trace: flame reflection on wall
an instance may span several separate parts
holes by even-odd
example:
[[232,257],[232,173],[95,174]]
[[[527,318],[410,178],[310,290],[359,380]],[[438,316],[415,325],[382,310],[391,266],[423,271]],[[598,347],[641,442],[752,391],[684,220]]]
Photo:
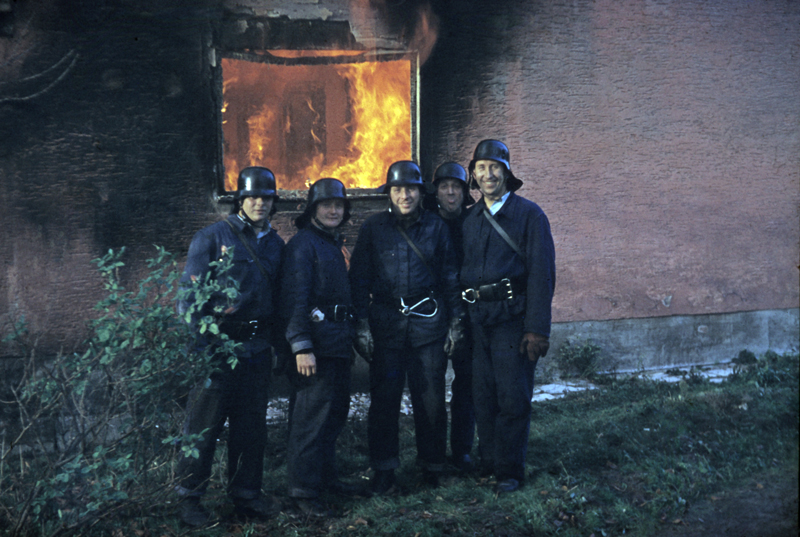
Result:
[[[412,151],[411,61],[406,59],[382,61],[353,61],[349,63],[287,64],[254,62],[240,59],[222,58],[224,106],[222,110],[223,152],[226,190],[235,190],[238,171],[247,165],[266,166],[276,174],[279,189],[303,189],[321,177],[337,177],[349,188],[374,188],[384,183],[386,170],[393,161],[411,159]],[[291,51],[290,57],[304,57],[309,51]]]

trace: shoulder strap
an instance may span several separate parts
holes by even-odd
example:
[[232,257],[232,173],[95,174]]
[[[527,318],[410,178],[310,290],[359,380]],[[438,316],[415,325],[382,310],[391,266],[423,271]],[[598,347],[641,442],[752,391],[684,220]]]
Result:
[[225,221],[231,228],[240,240],[244,246],[259,269],[262,275],[266,279],[268,279],[268,275],[265,269],[260,262],[257,256],[253,250],[244,234],[226,218]]
[[427,270],[433,282],[437,281],[436,280],[422,253],[416,245],[401,226],[397,223],[396,228],[401,235],[420,259]]
[[507,233],[499,224],[493,217],[488,209],[484,207],[483,213],[489,222],[497,232],[504,240],[521,258],[524,264],[525,262],[525,257],[519,247]]

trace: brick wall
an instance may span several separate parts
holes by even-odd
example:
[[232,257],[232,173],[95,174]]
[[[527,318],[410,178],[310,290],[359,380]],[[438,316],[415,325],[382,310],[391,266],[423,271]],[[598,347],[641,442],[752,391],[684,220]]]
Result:
[[[467,163],[478,140],[490,136],[508,142],[515,173],[526,182],[520,193],[540,204],[550,217],[557,248],[558,278],[554,320],[575,321],[797,308],[800,177],[800,2],[623,0],[529,1],[433,0],[431,6],[438,16],[438,43],[422,70],[421,165],[428,175],[445,158]],[[0,331],[13,315],[24,314],[46,351],[69,350],[81,342],[84,324],[102,291],[90,261],[112,248],[128,247],[126,279],[136,275],[156,243],[184,256],[193,232],[219,217],[213,195],[218,179],[217,128],[212,71],[216,24],[226,14],[221,2],[143,0],[125,3],[50,1],[16,4],[15,21],[32,21],[0,39],[0,284]],[[412,10],[424,3],[415,1],[355,4],[321,0],[317,2],[237,2],[258,5],[260,14],[339,19],[352,16],[353,34],[380,46],[389,31],[414,36]],[[40,97],[22,101],[7,98],[36,93],[24,78],[44,71],[74,49],[80,56],[68,74]],[[279,224],[287,239],[292,229],[285,218]]]
[[450,10],[443,20],[435,52],[423,69],[424,160],[428,169],[451,157],[466,164],[478,140],[496,136],[509,144],[514,172],[526,182],[520,193],[541,205],[550,218],[557,249],[558,279],[554,309],[555,322],[727,312],[798,307],[798,254],[800,190],[800,5],[796,2],[604,1],[439,2]]

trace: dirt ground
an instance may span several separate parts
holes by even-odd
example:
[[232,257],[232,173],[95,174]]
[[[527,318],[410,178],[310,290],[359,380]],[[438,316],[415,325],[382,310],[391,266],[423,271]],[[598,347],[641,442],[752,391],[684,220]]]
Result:
[[685,516],[678,520],[668,521],[669,526],[657,537],[798,537],[798,477],[796,472],[781,475],[767,474],[752,477],[739,487],[710,495],[702,501],[690,506]]

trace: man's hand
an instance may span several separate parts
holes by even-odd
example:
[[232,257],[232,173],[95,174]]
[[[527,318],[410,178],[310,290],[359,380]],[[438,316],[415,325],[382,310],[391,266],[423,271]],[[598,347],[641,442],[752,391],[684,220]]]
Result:
[[444,350],[448,357],[449,358],[453,356],[463,345],[465,336],[463,324],[462,320],[456,317],[451,320],[444,346]]
[[356,325],[354,347],[357,352],[366,362],[371,363],[374,349],[374,343],[368,321],[368,319],[359,319]]
[[298,373],[304,376],[310,377],[316,373],[316,359],[314,353],[299,353],[296,355],[297,369]]
[[539,360],[538,359],[545,356],[549,349],[549,339],[538,334],[530,333],[525,333],[523,336],[520,347],[520,353],[527,354],[529,360],[535,363]]

